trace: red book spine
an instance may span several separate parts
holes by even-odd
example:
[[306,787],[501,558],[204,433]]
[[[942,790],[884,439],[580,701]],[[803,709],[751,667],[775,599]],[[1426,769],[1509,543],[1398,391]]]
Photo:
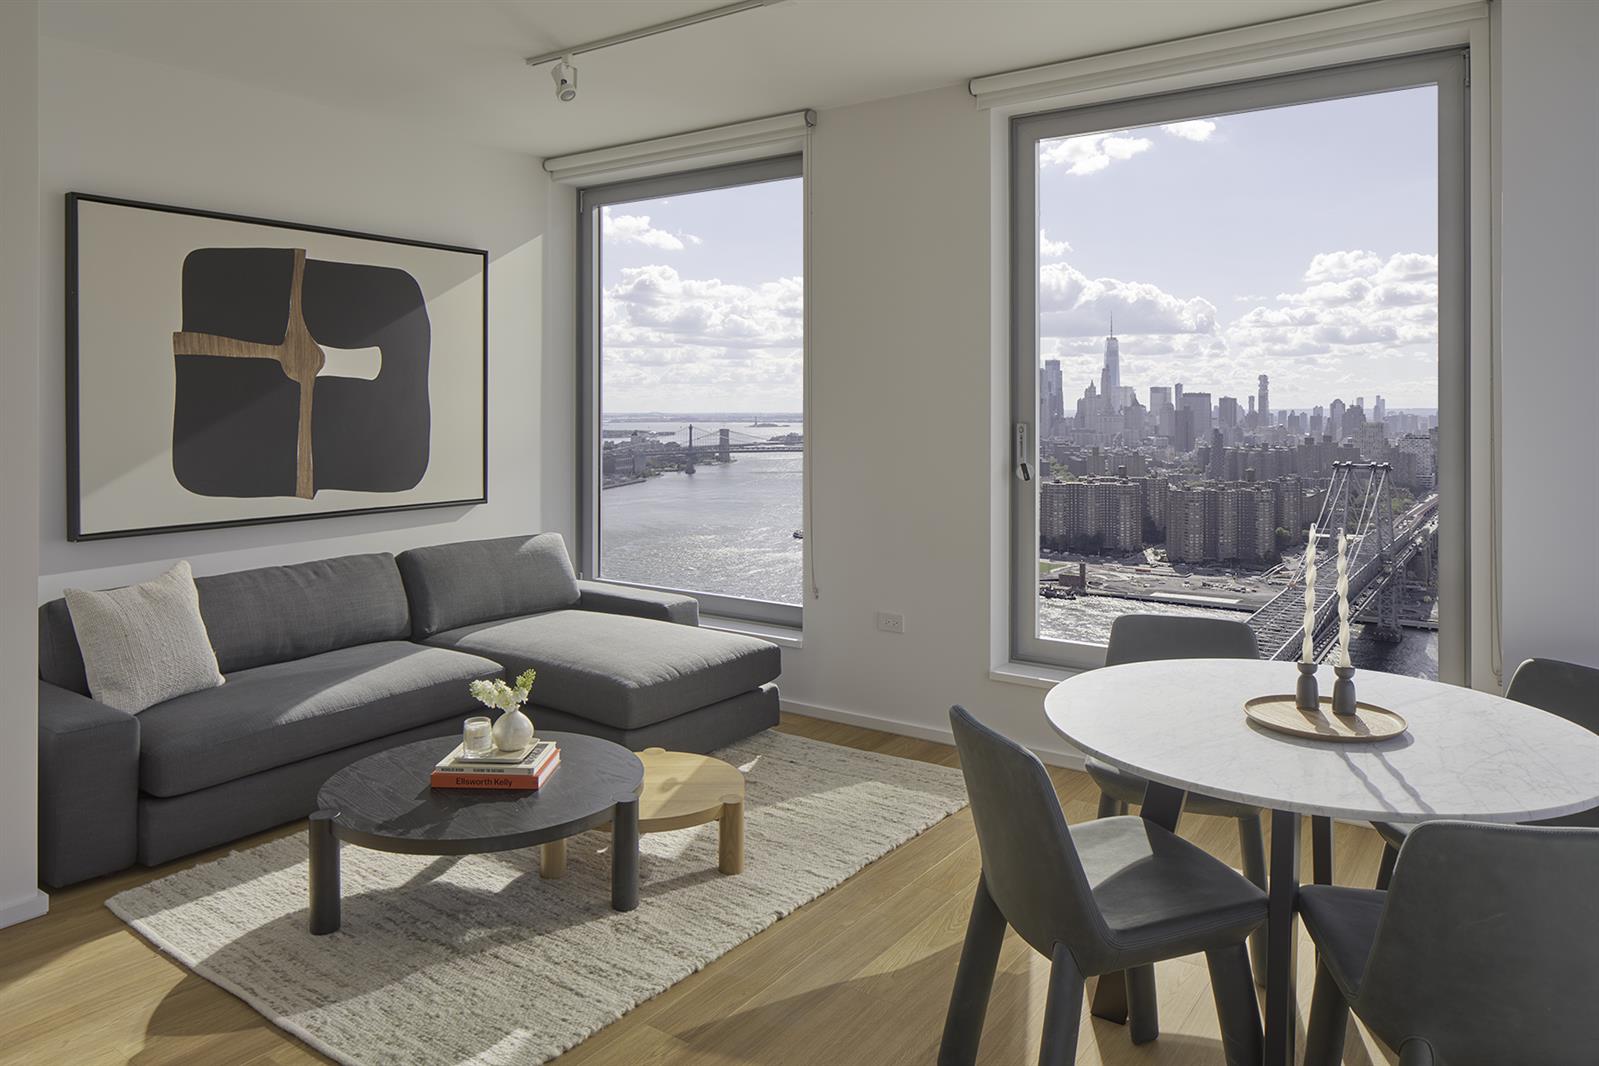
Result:
[[558,753],[536,774],[498,774],[482,772],[457,773],[446,771],[433,771],[430,775],[430,785],[435,788],[462,789],[537,791],[560,763]]

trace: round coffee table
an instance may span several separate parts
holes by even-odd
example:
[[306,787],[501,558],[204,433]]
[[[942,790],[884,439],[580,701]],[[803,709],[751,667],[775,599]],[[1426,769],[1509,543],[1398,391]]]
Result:
[[430,771],[456,742],[450,738],[423,740],[371,755],[337,772],[322,786],[309,825],[310,881],[310,931],[318,936],[336,931],[340,924],[340,842],[393,853],[436,855],[481,854],[543,845],[563,851],[565,838],[609,823],[613,827],[612,907],[619,911],[633,910],[638,904],[638,813],[645,768],[636,755],[609,741],[579,734],[549,732],[538,735],[559,745],[561,765],[537,792],[433,789],[429,783]]

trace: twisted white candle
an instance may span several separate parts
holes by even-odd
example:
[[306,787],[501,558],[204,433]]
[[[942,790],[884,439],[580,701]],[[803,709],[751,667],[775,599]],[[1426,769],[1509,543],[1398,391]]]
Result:
[[1339,619],[1338,641],[1339,645],[1339,666],[1347,667],[1352,666],[1349,653],[1350,641],[1347,559],[1347,538],[1344,530],[1340,528],[1337,545],[1337,604]]
[[1316,527],[1314,522],[1310,528],[1305,557],[1305,596],[1303,628],[1302,661],[1308,663],[1315,662],[1314,649],[1316,561]]

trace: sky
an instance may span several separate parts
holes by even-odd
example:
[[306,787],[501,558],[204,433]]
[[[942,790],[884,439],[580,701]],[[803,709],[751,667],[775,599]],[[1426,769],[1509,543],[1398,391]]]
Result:
[[[1099,372],[1106,333],[1113,315],[1122,355],[1122,378],[1147,403],[1148,387],[1182,382],[1187,390],[1242,398],[1253,394],[1258,373],[1270,374],[1273,408],[1303,407],[1382,394],[1392,409],[1437,407],[1437,188],[1436,91],[1428,87],[1043,142],[1039,156],[1040,359],[1061,358],[1068,405]],[[601,218],[602,401],[605,412],[799,412],[802,406],[803,210],[800,178],[613,206]]]
[[790,179],[618,205],[604,209],[601,226],[602,344],[602,412],[799,413],[802,409],[803,211],[801,178]]
[[1243,398],[1254,393],[1257,374],[1269,374],[1273,408],[1307,407],[1381,393],[1392,408],[1437,406],[1437,180],[1436,91],[1429,87],[1042,142],[1039,152],[1040,358],[1060,358],[1069,405],[1100,372],[1105,334],[1113,315],[1122,355],[1121,380],[1148,402],[1148,387],[1182,382],[1187,390]]

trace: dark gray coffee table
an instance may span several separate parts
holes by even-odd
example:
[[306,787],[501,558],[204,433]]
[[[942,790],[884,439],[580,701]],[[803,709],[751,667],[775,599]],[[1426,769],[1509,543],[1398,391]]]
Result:
[[615,743],[584,735],[552,732],[538,735],[559,745],[562,764],[538,791],[431,789],[428,779],[433,766],[453,748],[454,738],[419,741],[369,756],[334,774],[321,788],[309,825],[310,889],[310,931],[319,936],[340,928],[341,897],[339,855],[340,842],[392,853],[435,855],[479,854],[554,844],[564,848],[565,838],[608,823],[612,825],[612,907],[619,911],[633,910],[638,904],[638,798],[645,772],[638,757]]

